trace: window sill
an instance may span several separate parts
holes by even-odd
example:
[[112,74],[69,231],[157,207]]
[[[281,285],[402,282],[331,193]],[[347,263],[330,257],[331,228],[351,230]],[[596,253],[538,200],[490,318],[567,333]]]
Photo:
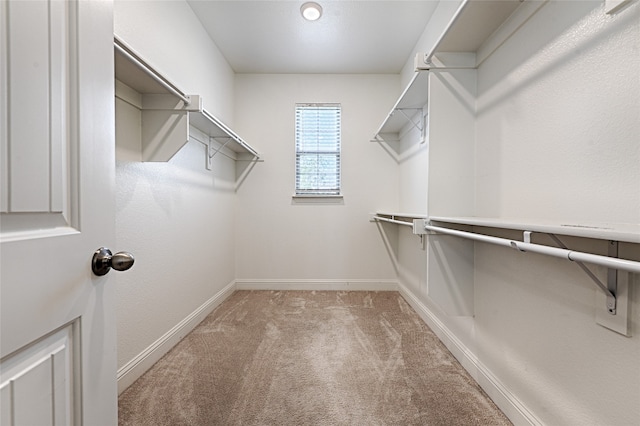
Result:
[[342,194],[338,195],[292,195],[292,204],[344,204],[344,198]]

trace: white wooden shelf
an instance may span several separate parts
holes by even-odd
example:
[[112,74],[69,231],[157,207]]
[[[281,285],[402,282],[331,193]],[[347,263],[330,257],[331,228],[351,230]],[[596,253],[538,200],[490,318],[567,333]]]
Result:
[[421,219],[436,223],[455,224],[482,227],[508,229],[570,236],[640,244],[640,224],[614,223],[598,223],[588,222],[567,223],[549,221],[477,217],[457,217],[429,216],[425,214],[415,213],[378,211],[373,215],[385,219],[408,222],[417,219]]
[[[429,94],[428,85],[428,70],[448,67],[475,68],[501,44],[500,40],[506,39],[518,26],[519,20],[525,19],[539,8],[543,1],[499,0],[476,1],[466,0],[460,7],[436,43],[431,52],[417,55],[415,74],[374,135],[372,142],[396,143],[401,139],[403,130],[410,124],[420,130],[424,142],[426,135],[426,114]],[[430,62],[435,53],[473,53],[473,60],[470,64],[466,57],[455,59],[447,64],[443,64],[439,61]],[[506,23],[516,10],[527,3],[521,18],[513,20],[513,24],[507,25]]]
[[[453,67],[472,68],[477,67],[499,44],[499,42],[487,42],[504,24],[505,30],[495,38],[506,38],[513,30],[504,22],[524,3],[519,0],[503,0],[473,1],[467,0],[462,4],[430,53],[418,54],[415,74],[374,135],[372,142],[398,142],[408,124],[421,130],[423,142],[426,136],[426,114],[429,94],[428,85],[428,70],[447,67],[449,65],[429,62],[436,53],[474,53],[473,63],[469,64],[466,59],[457,59]],[[529,16],[537,10],[542,2],[535,2],[534,7],[527,6],[530,10],[522,15]]]
[[[476,68],[487,58],[548,0],[464,0],[429,53],[420,54],[416,59],[416,68],[425,70],[430,69],[446,68],[452,65],[440,61],[446,54],[457,53],[473,53],[473,64],[468,68]],[[460,66],[454,63],[453,67]]]
[[189,113],[189,123],[199,130],[236,153],[241,154],[246,153],[250,154],[257,159],[261,156],[254,149],[232,130],[228,127],[220,120],[202,108],[201,110]]
[[640,224],[598,223],[566,222],[566,223],[547,221],[532,221],[513,219],[505,219],[474,217],[441,217],[433,216],[427,219],[433,222],[497,228],[536,232],[605,240],[636,243],[640,243]]
[[[246,154],[255,161],[260,157],[257,151],[220,120],[202,107],[202,98],[197,95],[187,95],[136,53],[131,47],[116,37],[114,43],[115,76],[119,83],[120,92],[129,92],[126,101],[133,104],[141,110],[142,118],[141,144],[142,148],[141,161],[160,162],[168,161],[190,140],[190,125],[197,129],[209,139],[203,141],[201,136],[192,138],[207,146],[208,168],[213,156],[224,149],[228,149],[237,154]],[[238,159],[239,155],[229,156],[234,159]],[[123,84],[127,87],[122,89]]]
[[[620,274],[620,270],[640,274],[640,262],[618,257],[619,241],[640,243],[640,226],[636,224],[567,224],[547,222],[529,222],[489,218],[439,217],[431,217],[429,221],[425,219],[421,227],[433,233],[458,237],[468,240],[496,245],[526,253],[530,252],[571,261],[581,268],[599,289],[598,295],[600,299],[598,311],[609,315],[596,314],[596,322],[623,335],[629,335],[629,324],[628,320],[629,310],[629,274]],[[608,256],[570,249],[556,234],[571,235],[579,237],[607,240]],[[473,231],[453,229],[443,224],[457,224],[505,229],[516,229],[524,231],[522,241],[496,237]],[[531,242],[531,232],[547,233],[555,243],[556,247]],[[596,265],[607,268],[606,280],[601,279],[588,265]],[[414,230],[420,225],[415,221]]]
[[413,220],[414,219],[429,219],[429,215],[417,213],[397,212],[391,212],[379,211],[375,214],[382,217],[395,218],[404,218]]
[[515,10],[524,3],[520,0],[492,0],[487,1],[467,1],[462,9],[460,14],[451,27],[445,34],[437,50],[443,52],[477,52],[486,40],[512,15]]
[[428,101],[428,73],[424,72],[416,72],[411,80],[394,105],[374,136],[373,141],[398,142],[401,137],[401,131],[410,123],[418,128],[422,132],[424,132],[426,108]]

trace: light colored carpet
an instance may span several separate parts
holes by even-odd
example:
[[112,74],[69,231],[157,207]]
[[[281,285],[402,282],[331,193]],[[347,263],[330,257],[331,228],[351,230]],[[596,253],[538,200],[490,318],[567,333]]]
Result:
[[119,425],[498,425],[510,425],[506,418],[397,292],[273,291],[237,291],[119,397]]

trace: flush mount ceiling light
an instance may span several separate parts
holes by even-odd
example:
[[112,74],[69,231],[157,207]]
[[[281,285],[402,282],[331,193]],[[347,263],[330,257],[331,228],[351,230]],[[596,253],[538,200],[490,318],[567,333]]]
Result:
[[321,17],[322,13],[322,7],[318,3],[312,2],[306,2],[301,7],[301,14],[306,20],[313,21],[317,20]]

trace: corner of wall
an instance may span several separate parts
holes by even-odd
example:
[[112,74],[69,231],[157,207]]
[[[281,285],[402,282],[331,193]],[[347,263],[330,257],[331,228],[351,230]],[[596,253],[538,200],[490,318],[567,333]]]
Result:
[[145,349],[124,365],[117,370],[118,394],[123,392],[159,360],[174,346],[201,322],[218,306],[225,300],[233,294],[236,288],[236,283],[233,281],[226,286]]

